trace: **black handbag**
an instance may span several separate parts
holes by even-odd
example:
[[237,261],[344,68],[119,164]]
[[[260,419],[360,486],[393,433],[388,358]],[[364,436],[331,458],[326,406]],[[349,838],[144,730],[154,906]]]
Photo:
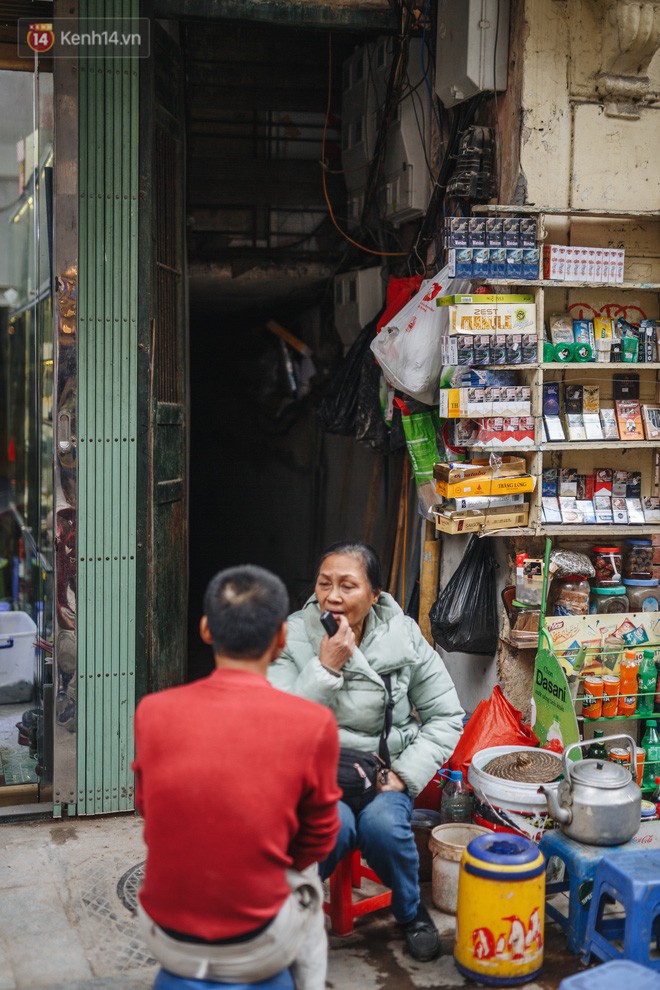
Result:
[[390,675],[383,675],[382,679],[388,692],[388,700],[385,711],[384,723],[379,742],[379,754],[365,752],[349,747],[340,749],[338,768],[338,785],[342,791],[342,799],[357,815],[376,796],[378,772],[390,768],[390,756],[387,744],[387,737],[391,728],[393,704]]

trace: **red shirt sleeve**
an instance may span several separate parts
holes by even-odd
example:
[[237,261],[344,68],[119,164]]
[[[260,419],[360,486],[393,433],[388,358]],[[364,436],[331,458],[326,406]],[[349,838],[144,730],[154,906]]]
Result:
[[294,868],[300,871],[313,863],[323,861],[333,849],[340,825],[336,802],[342,796],[337,784],[337,771],[339,751],[338,731],[333,716],[329,715],[318,737],[316,748],[310,756],[310,771],[305,792],[298,807],[299,830],[292,843],[289,851],[292,858]]

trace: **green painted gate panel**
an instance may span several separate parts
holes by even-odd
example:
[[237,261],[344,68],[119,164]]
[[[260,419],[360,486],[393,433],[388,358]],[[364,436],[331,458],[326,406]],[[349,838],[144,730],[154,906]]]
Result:
[[[137,359],[138,103],[139,59],[84,59],[79,61],[79,146],[78,513],[78,813],[89,815],[129,810],[134,807],[132,762],[136,647],[136,585]],[[138,2],[80,0],[79,15],[90,17],[138,17]]]

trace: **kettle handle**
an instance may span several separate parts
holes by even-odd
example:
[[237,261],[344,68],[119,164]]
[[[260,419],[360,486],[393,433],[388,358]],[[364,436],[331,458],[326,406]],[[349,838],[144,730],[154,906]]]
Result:
[[[562,763],[564,771],[564,776],[569,785],[571,779],[568,759],[568,755],[573,749],[580,748],[591,745],[594,740],[584,740],[571,744],[565,748],[562,755]],[[631,736],[627,734],[618,734],[620,735],[608,736],[606,741],[609,743],[618,740],[623,740],[627,741],[630,752],[631,760],[630,766],[634,769],[635,763],[635,743]]]

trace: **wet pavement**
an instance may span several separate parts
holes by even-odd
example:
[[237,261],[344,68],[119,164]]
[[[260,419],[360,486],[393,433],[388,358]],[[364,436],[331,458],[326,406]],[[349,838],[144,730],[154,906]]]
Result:
[[[158,968],[141,941],[134,910],[145,853],[140,819],[133,815],[102,818],[0,824],[0,990],[149,990]],[[452,954],[454,919],[433,909],[430,884],[424,884],[423,897],[442,933],[443,955],[432,963],[418,963],[405,953],[398,928],[387,909],[357,920],[354,933],[344,939],[331,936],[327,990],[455,990],[476,985],[461,976],[454,966]],[[582,969],[577,958],[565,951],[563,935],[555,925],[547,922],[543,974],[524,985],[529,990],[556,990],[564,977]]]

